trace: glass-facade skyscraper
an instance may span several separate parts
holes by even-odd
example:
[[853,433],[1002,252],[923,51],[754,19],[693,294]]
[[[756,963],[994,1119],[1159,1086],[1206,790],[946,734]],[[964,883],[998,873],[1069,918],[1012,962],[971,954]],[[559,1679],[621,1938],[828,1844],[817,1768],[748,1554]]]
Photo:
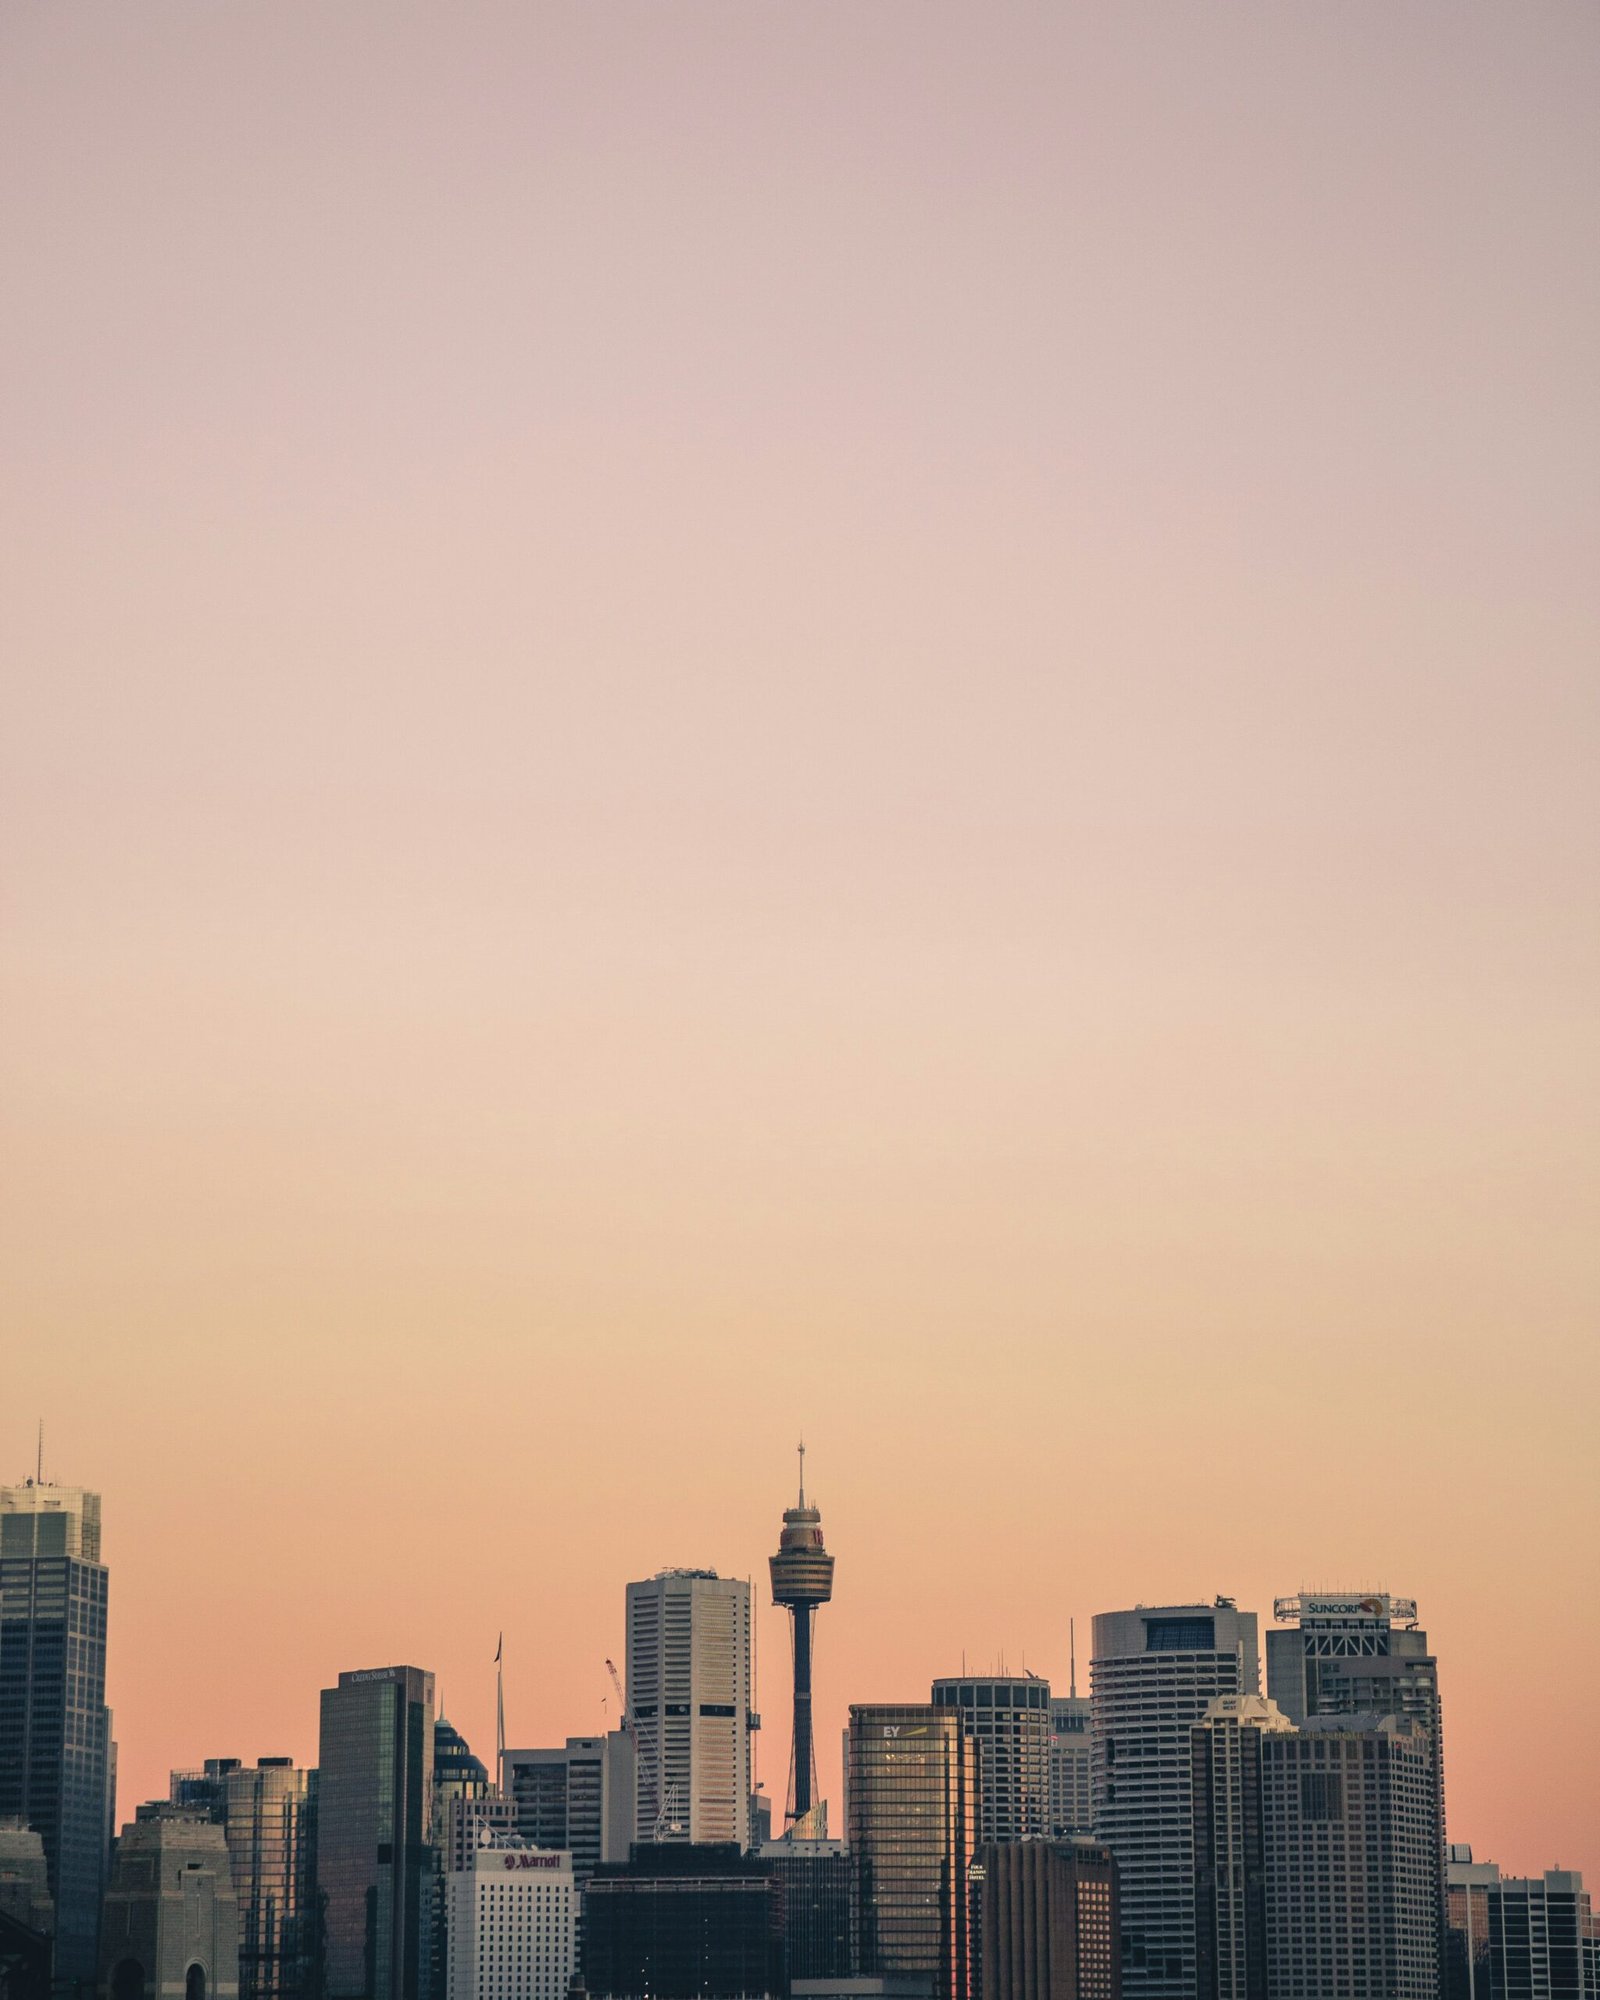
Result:
[[964,1729],[960,1710],[926,1705],[852,1705],[847,1740],[848,1844],[855,1872],[856,1971],[869,1978],[908,1974],[932,1975],[935,2000],[968,2000],[972,1990],[969,1877],[975,1849],[978,1779],[977,1745]]
[[317,1835],[317,1883],[323,1899],[323,1989],[327,2000],[425,2000],[429,1982],[433,1891],[431,1831],[434,1736],[434,1676],[413,1666],[400,1666],[341,1673],[336,1687],[321,1692]]
[[291,1757],[262,1757],[252,1768],[236,1758],[208,1759],[201,1770],[172,1772],[169,1795],[173,1804],[204,1812],[224,1830],[238,1906],[240,2000],[301,2000],[312,1991],[316,1970],[317,1927],[315,1920],[315,1822],[316,1772],[296,1768]]
[[41,1835],[56,1912],[55,1977],[58,1986],[88,1985],[95,1977],[98,1927],[107,1871],[110,1819],[110,1715],[104,1700],[108,1573],[101,1559],[101,1497],[84,1489],[32,1481],[0,1487],[0,1817],[15,1817]]

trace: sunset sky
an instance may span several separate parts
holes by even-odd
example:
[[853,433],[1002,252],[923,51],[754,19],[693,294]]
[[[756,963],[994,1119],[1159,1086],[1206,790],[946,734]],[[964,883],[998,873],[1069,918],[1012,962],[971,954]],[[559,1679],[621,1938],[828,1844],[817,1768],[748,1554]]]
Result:
[[[936,0],[8,0],[0,19],[0,1478],[45,1470],[104,1493],[121,1818],[207,1754],[316,1756],[316,1692],[341,1669],[408,1660],[438,1672],[451,1718],[492,1755],[495,1635],[504,1628],[509,1736],[531,1744],[601,1727],[627,1580],[675,1562],[765,1577],[802,1430],[838,1578],[818,1631],[818,1755],[838,1825],[838,1733],[848,1701],[925,1698],[931,1675],[996,1663],[1066,1678],[1070,1617],[1084,1686],[1093,1612],[1226,1593],[1261,1614],[1299,1586],[1380,1586],[1417,1597],[1441,1662],[1450,1835],[1513,1871],[1600,1866],[1600,1251],[1600,8],[1478,0],[947,6]],[[786,1628],[762,1610],[762,1776],[781,1801],[788,1761]]]

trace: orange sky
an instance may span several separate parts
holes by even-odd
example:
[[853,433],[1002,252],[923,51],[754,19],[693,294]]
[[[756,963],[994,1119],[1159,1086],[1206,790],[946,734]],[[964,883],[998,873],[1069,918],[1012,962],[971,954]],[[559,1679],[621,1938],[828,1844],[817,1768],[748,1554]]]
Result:
[[[25,1474],[42,1413],[50,1469],[104,1492],[123,1813],[206,1754],[315,1753],[316,1690],[345,1666],[430,1665],[476,1747],[492,1743],[494,1634],[505,1627],[510,1732],[525,1743],[598,1727],[628,1579],[670,1562],[762,1571],[804,1430],[839,1578],[818,1636],[819,1745],[833,1798],[845,1702],[922,1696],[931,1675],[1005,1658],[1065,1679],[1067,1621],[1136,1601],[1362,1583],[1416,1595],[1441,1657],[1451,1834],[1512,1869],[1600,1865],[1596,1448],[1596,752],[1600,745],[1600,14],[1587,4],[953,8],[930,1],[408,6],[18,0],[0,16],[0,548],[0,1167],[0,1475]],[[784,1627],[763,1618],[764,1773],[786,1775]]]

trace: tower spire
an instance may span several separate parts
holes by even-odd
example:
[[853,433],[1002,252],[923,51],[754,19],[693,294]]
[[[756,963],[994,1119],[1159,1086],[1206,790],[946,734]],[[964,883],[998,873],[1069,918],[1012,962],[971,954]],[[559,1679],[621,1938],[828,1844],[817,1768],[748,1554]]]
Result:
[[1070,1696],[1076,1699],[1075,1632],[1075,1620],[1069,1617],[1070,1677]]
[[806,1505],[804,1483],[804,1464],[806,1448],[802,1436],[798,1442],[799,1478],[798,1507],[803,1510]]

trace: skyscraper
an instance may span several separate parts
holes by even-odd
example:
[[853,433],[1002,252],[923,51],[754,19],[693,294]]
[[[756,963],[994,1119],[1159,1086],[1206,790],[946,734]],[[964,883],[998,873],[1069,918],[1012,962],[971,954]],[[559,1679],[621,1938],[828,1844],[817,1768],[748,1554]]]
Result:
[[983,1962],[981,1988],[985,2000],[1118,2000],[1121,1993],[1117,1870],[1108,1848],[1090,1841],[1031,1841],[984,1847],[980,1854]]
[[236,1758],[208,1759],[202,1771],[173,1771],[169,1790],[173,1804],[210,1818],[224,1830],[239,1916],[239,2000],[301,2000],[311,1989],[315,1953],[314,1836],[314,1772],[296,1768],[289,1757],[263,1757],[251,1768]]
[[1050,1831],[1050,1684],[1037,1677],[962,1676],[942,1678],[931,1684],[934,1707],[958,1710],[964,1730],[977,1744],[979,1777],[977,1837],[980,1844],[1042,1838]]
[[580,1893],[601,1862],[625,1862],[634,1832],[634,1761],[631,1740],[622,1729],[597,1737],[569,1737],[562,1748],[506,1750],[504,1783],[512,1801],[515,1829],[522,1838],[542,1848],[568,1851]]
[[1418,1630],[1416,1601],[1383,1594],[1302,1593],[1274,1601],[1275,1619],[1293,1627],[1267,1634],[1268,1691],[1284,1713],[1297,1723],[1317,1715],[1377,1713],[1409,1717],[1427,1736],[1433,1813],[1434,1899],[1439,1963],[1445,1963],[1447,1930],[1445,1798],[1442,1729],[1437,1660],[1429,1651],[1426,1631]]
[[819,1509],[807,1504],[804,1485],[804,1443],[799,1446],[800,1473],[797,1505],[784,1513],[779,1552],[769,1559],[774,1604],[787,1608],[791,1616],[793,1679],[793,1714],[790,1774],[786,1824],[800,1824],[808,1834],[814,1829],[809,1817],[817,1791],[812,1716],[812,1662],[815,1610],[831,1599],[834,1558],[825,1551]]
[[928,1705],[853,1705],[849,1711],[846,1781],[849,1847],[855,1870],[856,1967],[869,1979],[919,1973],[932,1979],[935,2000],[968,2000],[972,1989],[969,1875],[976,1845],[977,1745],[964,1731],[960,1711]]
[[1594,2000],[1594,1923],[1589,1894],[1576,1871],[1548,1870],[1540,1878],[1503,1877],[1494,1862],[1474,1863],[1471,1847],[1451,1846],[1449,1862],[1449,2000],[1563,2000]]
[[1391,1715],[1311,1716],[1299,1729],[1263,1734],[1260,1741],[1265,1895],[1266,1993],[1279,2000],[1436,2000],[1440,1990],[1439,1938],[1434,1919],[1432,1772],[1427,1734],[1415,1722]]
[[431,1950],[434,1675],[407,1665],[341,1673],[336,1687],[321,1691],[317,1878],[324,1900],[324,1981],[327,2000],[425,2000]]
[[1270,1699],[1256,1694],[1218,1696],[1191,1732],[1196,1947],[1198,2000],[1266,2000],[1266,1919],[1261,1750],[1263,1736],[1294,1729]]
[[714,1570],[674,1568],[627,1586],[627,1708],[638,1752],[634,1839],[643,1842],[736,1843],[742,1851],[749,1843],[751,1636],[750,1586],[744,1580],[720,1578]]
[[1096,1831],[1115,1856],[1119,1870],[1124,1990],[1131,2000],[1192,2000],[1196,1978],[1193,1860],[1191,1730],[1216,1696],[1258,1692],[1259,1674],[1256,1616],[1238,1611],[1232,1599],[1219,1596],[1213,1603],[1129,1610],[1094,1618],[1091,1682]]
[[110,1713],[104,1703],[108,1573],[101,1559],[101,1503],[98,1493],[33,1480],[0,1488],[0,1815],[17,1817],[41,1836],[56,1913],[55,1976],[58,1985],[85,1985],[95,1977],[97,1935],[106,1877],[110,1823]]

